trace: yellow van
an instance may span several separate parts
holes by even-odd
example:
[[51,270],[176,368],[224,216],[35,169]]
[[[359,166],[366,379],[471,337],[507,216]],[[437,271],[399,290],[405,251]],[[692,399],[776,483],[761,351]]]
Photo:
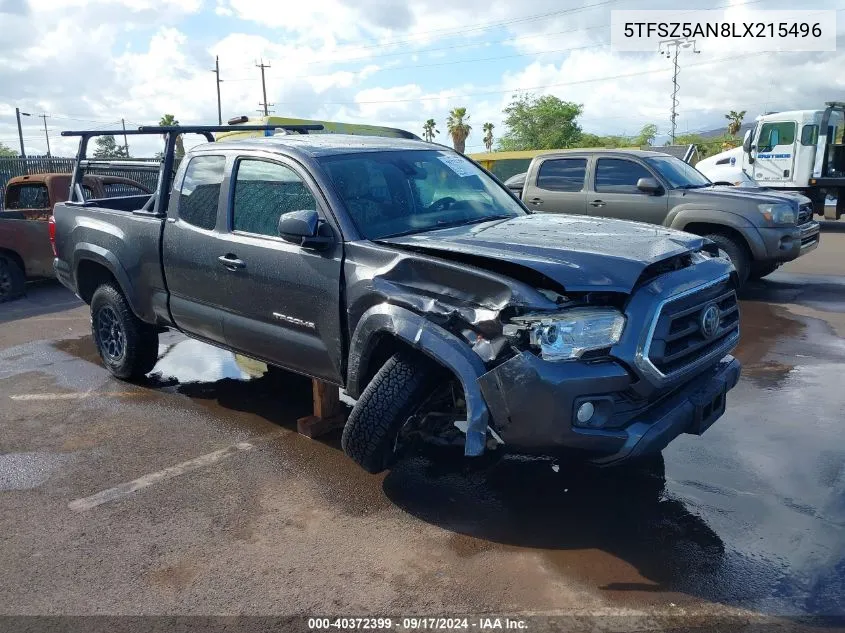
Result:
[[531,161],[537,156],[554,152],[557,150],[529,150],[527,151],[509,151],[482,153],[468,154],[467,156],[495,175],[502,182],[517,174],[527,172]]
[[[229,120],[227,124],[234,125],[242,124],[249,125],[310,125],[315,124],[324,126],[322,130],[308,132],[314,134],[346,134],[376,136],[412,139],[420,140],[416,135],[401,129],[369,125],[305,119],[275,116],[253,117],[241,116]],[[263,131],[237,131],[223,132],[216,134],[216,140],[232,140],[260,136],[271,136],[275,133],[272,129]]]

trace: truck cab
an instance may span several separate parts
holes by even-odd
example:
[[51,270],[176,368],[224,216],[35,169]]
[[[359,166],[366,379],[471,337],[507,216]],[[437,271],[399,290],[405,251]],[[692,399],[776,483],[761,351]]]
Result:
[[[845,210],[845,144],[842,139],[845,128],[845,102],[827,102],[825,110],[801,110],[772,113],[758,117],[754,127],[746,132],[742,147],[729,150],[700,161],[695,167],[714,181],[728,181],[738,184],[750,181],[764,188],[799,192],[812,199],[815,213],[830,219],[839,219]],[[827,197],[837,198],[837,205],[826,204]]]

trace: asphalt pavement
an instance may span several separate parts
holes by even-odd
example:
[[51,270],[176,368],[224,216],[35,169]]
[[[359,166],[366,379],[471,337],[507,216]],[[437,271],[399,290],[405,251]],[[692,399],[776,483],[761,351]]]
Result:
[[261,364],[171,333],[162,337],[159,365],[142,385],[113,379],[99,363],[91,340],[87,308],[55,283],[34,284],[26,298],[0,308],[0,615],[320,615],[501,614],[599,617],[598,629],[669,628],[728,617],[731,626],[763,616],[786,624],[808,616],[845,616],[845,242],[842,223],[826,225],[821,248],[750,287],[742,294],[742,340],[737,352],[744,365],[741,383],[729,394],[727,413],[701,437],[683,436],[668,447],[662,460],[643,472],[596,471],[565,463],[512,459],[473,468],[459,460],[407,459],[382,476],[367,475],[341,453],[338,433],[313,441],[295,433],[296,419],[310,411],[310,381],[281,372],[265,373]]

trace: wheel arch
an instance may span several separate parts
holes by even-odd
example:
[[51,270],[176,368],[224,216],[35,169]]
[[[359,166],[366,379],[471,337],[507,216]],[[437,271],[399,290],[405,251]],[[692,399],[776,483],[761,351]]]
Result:
[[428,356],[454,374],[462,386],[466,400],[468,424],[465,455],[476,456],[484,452],[489,416],[489,412],[477,382],[478,377],[487,372],[484,364],[465,342],[446,330],[429,321],[422,316],[404,308],[384,303],[372,307],[362,315],[351,338],[346,388],[351,397],[358,397],[385,360],[401,349],[413,349]]

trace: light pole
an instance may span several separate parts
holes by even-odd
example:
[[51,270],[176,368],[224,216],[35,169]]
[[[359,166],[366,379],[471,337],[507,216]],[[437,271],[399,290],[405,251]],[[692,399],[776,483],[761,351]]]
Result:
[[22,112],[16,107],[15,109],[16,113],[16,117],[19,136],[21,158],[26,159],[24,143],[22,131],[21,120],[21,116],[31,116],[31,113]]

